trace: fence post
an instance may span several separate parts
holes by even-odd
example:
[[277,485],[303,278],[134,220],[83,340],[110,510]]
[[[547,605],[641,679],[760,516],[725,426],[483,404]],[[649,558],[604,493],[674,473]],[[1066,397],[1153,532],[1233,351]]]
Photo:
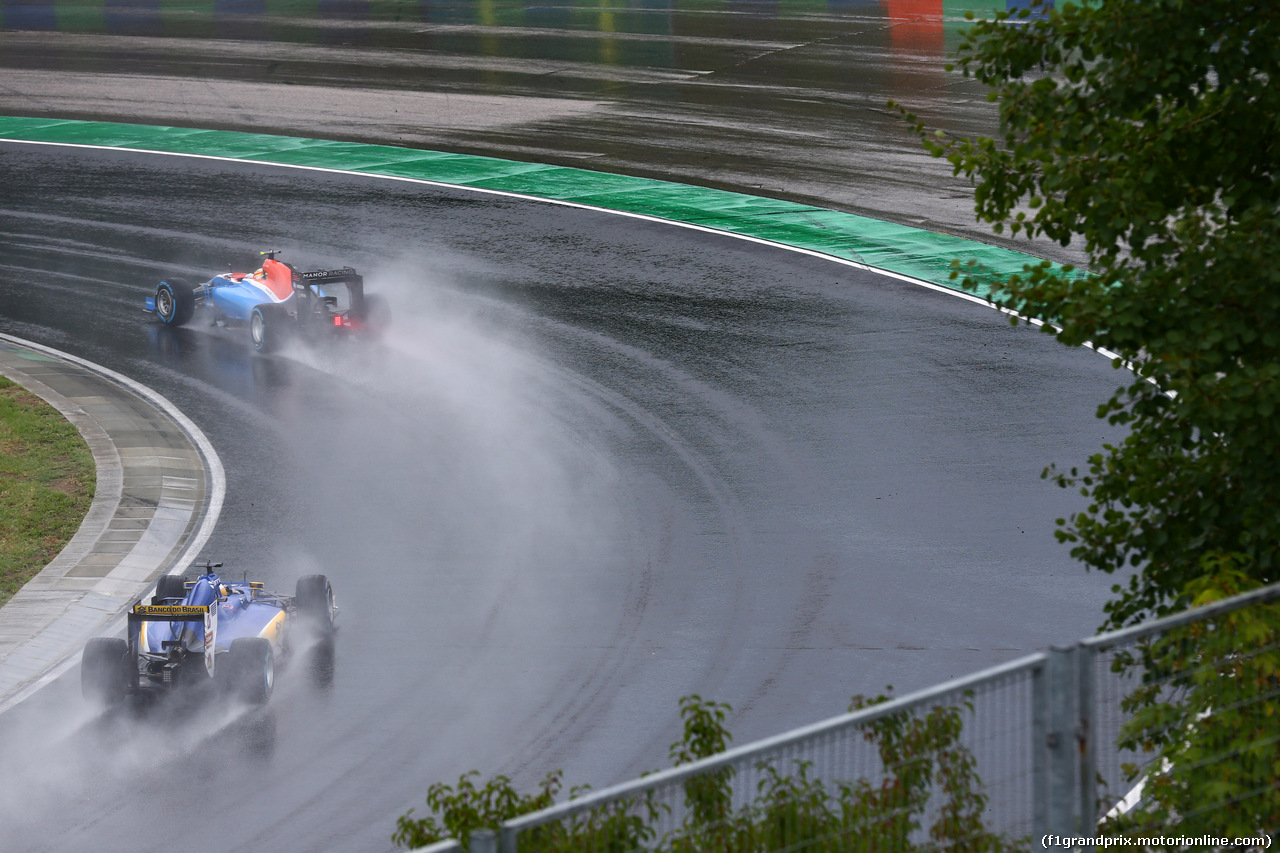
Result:
[[518,853],[518,830],[503,824],[500,828],[500,834],[499,853]]
[[471,832],[469,838],[469,848],[472,853],[498,853],[497,844],[497,836],[492,830],[486,829],[478,829]]
[[1032,776],[1033,830],[1038,838],[1050,831],[1050,822],[1047,810],[1049,799],[1047,780],[1048,776],[1045,744],[1048,730],[1047,665],[1048,655],[1032,672],[1031,740]]
[[1095,690],[1097,650],[1082,643],[1078,643],[1074,648],[1078,672],[1079,768],[1079,780],[1080,836],[1091,837],[1097,835],[1098,817],[1097,776],[1097,731]]
[[1089,709],[1092,699],[1092,666],[1088,666],[1088,651],[1078,645],[1070,648],[1051,648],[1047,653],[1043,668],[1033,685],[1033,761],[1036,834],[1075,837],[1092,835],[1093,742]]

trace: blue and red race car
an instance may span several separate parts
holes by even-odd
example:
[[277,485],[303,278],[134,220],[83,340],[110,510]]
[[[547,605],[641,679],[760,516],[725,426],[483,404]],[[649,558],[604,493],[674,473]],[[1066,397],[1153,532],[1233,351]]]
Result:
[[255,350],[274,351],[294,332],[377,334],[384,330],[390,317],[386,304],[378,295],[365,294],[363,278],[351,267],[302,271],[275,257],[279,252],[267,251],[261,267],[253,273],[221,273],[196,286],[181,278],[171,277],[159,283],[153,297],[147,297],[144,310],[154,313],[166,326],[186,325],[200,310],[214,326],[247,327]]
[[126,638],[92,638],[82,654],[81,689],[87,699],[104,706],[120,705],[129,697],[186,687],[217,687],[250,704],[265,704],[273,690],[276,660],[304,641],[329,642],[338,610],[332,588],[324,574],[299,578],[292,598],[263,591],[263,583],[226,581],[213,571],[222,564],[205,563],[204,572],[192,582],[175,575],[161,576],[151,603],[136,602],[128,612]]

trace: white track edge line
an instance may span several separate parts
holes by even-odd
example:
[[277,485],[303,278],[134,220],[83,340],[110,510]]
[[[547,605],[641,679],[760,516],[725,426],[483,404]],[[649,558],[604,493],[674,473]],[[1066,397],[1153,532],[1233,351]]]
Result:
[[[0,137],[0,142],[112,151],[121,151],[237,163],[249,163],[333,174],[347,175],[441,187],[522,200],[545,203],[609,214],[731,237],[741,240],[782,249],[837,263],[895,279],[990,308],[1036,326],[1051,325],[1042,320],[1027,317],[1015,311],[997,306],[982,297],[904,274],[814,250],[704,225],[588,204],[450,182],[383,174],[367,171],[284,163],[263,159],[167,151],[128,146],[39,141]],[[1087,342],[1081,345],[1115,361],[1124,360],[1117,354]]]

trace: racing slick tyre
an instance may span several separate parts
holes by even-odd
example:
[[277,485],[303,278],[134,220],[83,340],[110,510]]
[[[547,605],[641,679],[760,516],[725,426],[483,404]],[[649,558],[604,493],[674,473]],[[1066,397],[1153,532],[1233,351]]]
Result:
[[100,706],[112,707],[123,703],[129,685],[128,658],[128,644],[123,638],[99,638],[89,639],[82,653],[81,682],[83,697]]
[[232,694],[243,701],[256,705],[265,705],[271,694],[274,681],[274,659],[270,643],[267,639],[255,637],[242,637],[232,641],[227,654],[227,666],[230,678],[229,687]]
[[295,607],[301,624],[322,634],[327,634],[333,631],[336,609],[332,589],[325,575],[309,575],[297,579],[295,590]]
[[153,599],[153,604],[159,604],[165,599],[184,599],[186,595],[185,579],[179,575],[161,575],[157,581],[156,593]]
[[157,287],[155,297],[155,312],[164,324],[174,326],[182,326],[192,318],[196,303],[194,288],[190,283],[180,278],[172,277],[160,283]]
[[249,324],[250,335],[254,348],[260,352],[271,352],[276,350],[284,343],[290,319],[287,310],[281,305],[268,303],[256,306],[251,313]]

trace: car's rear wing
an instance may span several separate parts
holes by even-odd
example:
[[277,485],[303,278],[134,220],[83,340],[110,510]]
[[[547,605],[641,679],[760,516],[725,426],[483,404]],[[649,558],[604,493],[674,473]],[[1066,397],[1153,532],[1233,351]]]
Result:
[[363,277],[351,266],[338,269],[322,269],[302,272],[298,274],[301,281],[307,284],[318,284],[339,282],[363,284]]
[[363,317],[365,308],[363,285],[363,277],[353,268],[349,266],[337,269],[320,269],[296,273],[294,283],[295,291],[310,295],[312,285],[341,284],[346,286],[350,301],[350,306],[355,315]]
[[145,604],[139,603],[134,605],[129,614],[130,621],[192,621],[202,618],[212,611],[212,605],[172,604]]
[[133,652],[138,652],[135,645],[137,634],[135,627],[139,622],[194,622],[199,621],[203,623],[203,641],[205,666],[211,678],[214,673],[218,607],[216,602],[208,605],[178,604],[135,604],[127,615],[128,623],[128,641]]

